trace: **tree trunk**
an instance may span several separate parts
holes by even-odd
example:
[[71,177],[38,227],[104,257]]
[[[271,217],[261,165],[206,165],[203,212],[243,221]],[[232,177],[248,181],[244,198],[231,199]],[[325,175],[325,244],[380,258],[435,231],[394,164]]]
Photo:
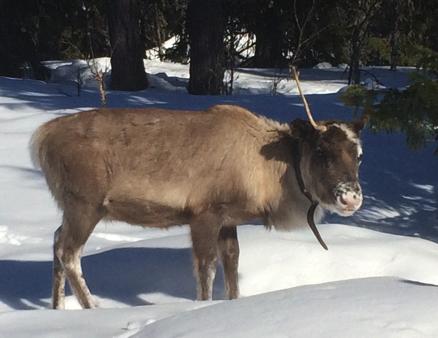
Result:
[[276,68],[282,66],[282,60],[281,49],[280,45],[277,40],[272,38],[274,36],[279,36],[277,35],[272,35],[269,31],[265,31],[259,30],[256,34],[256,43],[254,59],[254,67],[267,67]]
[[350,61],[349,80],[349,84],[353,83],[354,84],[359,84],[360,82],[360,64],[361,48],[361,44],[359,40],[359,37],[354,34],[353,33],[352,45],[351,49],[352,48]]
[[118,90],[133,91],[145,89],[148,85],[147,79],[143,62],[144,51],[144,45],[140,38],[141,27],[140,23],[141,19],[140,13],[141,13],[138,0],[108,0],[108,15],[110,39],[112,53],[111,58],[111,89]]
[[187,14],[187,27],[189,36],[190,50],[190,77],[188,89],[190,94],[201,95],[216,95],[221,94],[223,89],[224,67],[224,50],[225,52],[224,40],[225,20],[224,15],[223,0],[212,0],[208,1],[202,0],[190,0],[188,5]]
[[391,51],[390,58],[390,69],[395,71],[400,59],[400,27],[401,15],[400,11],[401,7],[400,0],[398,0],[393,2],[394,8],[394,25],[391,33],[390,40]]
[[268,8],[257,17],[256,21],[258,21],[255,27],[256,42],[254,60],[254,67],[271,67],[273,68],[280,67],[282,63],[282,50],[281,45],[284,33],[280,27],[280,20],[274,8]]
[[391,45],[390,66],[390,70],[394,71],[396,70],[400,60],[400,31],[396,30],[391,36],[391,42],[390,40]]

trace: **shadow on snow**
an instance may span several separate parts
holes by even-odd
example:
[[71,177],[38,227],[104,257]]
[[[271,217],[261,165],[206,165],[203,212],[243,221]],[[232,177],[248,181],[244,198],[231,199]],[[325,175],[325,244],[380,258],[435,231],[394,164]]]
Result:
[[[161,293],[174,297],[192,300],[196,299],[196,286],[192,271],[191,249],[145,248],[120,248],[81,258],[84,275],[92,294],[102,298],[110,299],[131,306],[150,304],[147,300],[147,293]],[[52,262],[44,261],[20,261],[0,260],[1,277],[0,282],[0,301],[15,309],[33,309],[37,307],[51,307],[47,300],[51,295],[51,276]],[[219,265],[214,286],[214,299],[223,299],[224,292],[223,281],[223,274]]]

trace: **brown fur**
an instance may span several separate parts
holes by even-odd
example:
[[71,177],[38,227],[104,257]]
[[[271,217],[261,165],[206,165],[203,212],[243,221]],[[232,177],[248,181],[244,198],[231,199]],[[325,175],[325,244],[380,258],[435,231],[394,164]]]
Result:
[[[48,186],[59,206],[64,211],[63,222],[55,237],[53,304],[57,309],[63,306],[65,276],[83,306],[91,308],[94,304],[80,270],[80,250],[100,219],[112,219],[149,227],[166,227],[188,223],[191,227],[195,270],[198,280],[198,299],[210,299],[217,255],[221,257],[225,270],[227,296],[232,299],[238,296],[237,269],[239,251],[235,226],[259,218],[267,225],[286,228],[305,224],[306,211],[310,204],[299,189],[293,168],[293,151],[300,143],[305,150],[302,161],[303,179],[317,197],[323,195],[320,178],[313,175],[312,142],[294,142],[315,136],[299,123],[291,126],[263,118],[237,106],[219,105],[204,111],[175,111],[159,109],[97,109],[55,119],[41,126],[33,135],[31,148],[33,160],[44,172]],[[356,155],[344,136],[337,132],[339,147],[348,148],[342,161],[348,163]]]

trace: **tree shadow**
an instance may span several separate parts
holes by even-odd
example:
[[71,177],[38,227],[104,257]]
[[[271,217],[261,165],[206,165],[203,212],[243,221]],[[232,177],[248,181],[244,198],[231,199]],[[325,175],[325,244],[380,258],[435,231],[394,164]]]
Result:
[[39,178],[43,178],[44,176],[41,170],[28,167],[19,166],[11,165],[0,165],[0,169],[7,169],[17,171],[22,175],[27,177],[25,178],[32,178],[32,179],[36,177]]
[[[107,107],[131,107],[136,108],[154,107],[185,110],[202,110],[216,104],[235,104],[243,106],[253,111],[281,121],[290,121],[295,118],[304,116],[300,96],[270,95],[244,95],[222,96],[208,96],[188,95],[184,92],[163,90],[150,88],[146,90],[135,92],[108,91]],[[52,83],[45,83],[41,81],[0,78],[0,96],[18,99],[22,102],[13,101],[1,103],[6,107],[19,113],[25,106],[48,111],[54,115],[61,115],[70,114],[64,110],[82,110],[101,106],[98,90],[88,88],[82,90],[80,96],[64,95],[60,89],[60,84]],[[348,108],[343,108],[336,104],[333,94],[322,94],[320,95],[308,95],[307,98],[315,111],[321,110],[334,111],[336,106],[337,118],[340,110],[349,113],[344,115],[347,119],[351,115]],[[176,78],[171,81],[182,82],[187,80],[182,78]],[[16,115],[14,119],[22,117]],[[288,107],[286,112],[284,107]],[[24,118],[29,118],[28,114]]]
[[[436,175],[438,171],[438,162],[437,157],[433,155],[433,146],[429,145],[423,149],[415,151],[407,150],[407,146],[403,135],[395,134],[372,133],[365,130],[363,137],[364,158],[360,171],[360,175],[364,196],[364,202],[362,208],[351,217],[346,219],[336,215],[331,215],[327,218],[327,222],[338,223],[346,223],[383,232],[400,235],[418,237],[438,242],[438,181]],[[382,163],[386,164],[383,168]]]
[[[113,300],[131,306],[151,304],[143,299],[150,293],[159,293],[178,298],[194,300],[196,296],[196,283],[192,271],[191,249],[149,248],[119,248],[82,258],[82,265],[85,278],[92,293],[96,296]],[[0,260],[1,277],[0,282],[0,301],[17,310],[51,306],[46,301],[51,295],[51,276],[52,262]],[[223,299],[224,287],[222,270],[219,265],[214,285],[214,299]]]
[[[322,69],[315,69],[307,68],[300,70],[300,80],[305,81],[331,81],[337,83],[345,83],[348,78],[348,73],[341,69],[330,69],[326,70]],[[248,74],[264,77],[268,79],[271,78],[278,78],[290,80],[293,80],[289,71],[287,68],[278,69],[274,68],[237,68],[236,71],[237,77],[239,73]]]
[[413,285],[428,287],[438,287],[438,285],[426,283],[423,283],[418,281],[408,280],[403,279],[399,281],[402,283]]

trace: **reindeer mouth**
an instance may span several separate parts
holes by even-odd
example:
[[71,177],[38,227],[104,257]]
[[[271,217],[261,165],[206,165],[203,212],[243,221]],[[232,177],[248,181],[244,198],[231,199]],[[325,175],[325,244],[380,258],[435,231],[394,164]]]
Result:
[[336,198],[335,212],[341,216],[347,217],[353,215],[361,207],[363,200],[362,194],[360,192],[352,191],[347,191],[337,195]]
[[348,217],[353,215],[360,207],[354,208],[346,207],[341,204],[337,202],[333,204],[320,203],[321,207],[324,209],[343,217]]
[[346,208],[339,208],[338,204],[335,209],[335,212],[339,215],[344,217],[348,217],[353,215],[358,209]]
[[352,216],[362,206],[363,198],[361,190],[359,185],[355,183],[342,183],[337,186],[334,190],[334,203],[326,204],[328,203],[321,203],[322,207],[332,212],[344,217]]

